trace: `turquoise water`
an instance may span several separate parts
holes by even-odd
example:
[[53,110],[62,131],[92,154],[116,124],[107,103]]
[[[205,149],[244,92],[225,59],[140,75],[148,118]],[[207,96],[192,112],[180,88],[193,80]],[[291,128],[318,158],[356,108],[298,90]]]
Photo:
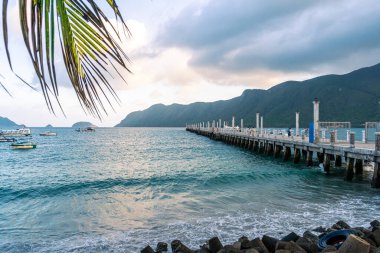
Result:
[[54,129],[58,133],[58,137],[41,137],[37,135],[47,129],[32,129],[38,145],[36,149],[25,151],[11,150],[7,143],[0,143],[0,252],[137,252],[148,243],[154,246],[159,241],[169,241],[178,238],[195,248],[211,236],[219,236],[225,244],[245,235],[252,237],[267,234],[277,236],[292,231],[301,232],[321,225],[329,226],[341,218],[356,226],[367,226],[380,212],[380,191],[371,189],[368,181],[372,173],[364,174],[363,178],[350,182],[343,181],[340,172],[328,177],[317,169],[288,163],[257,155],[249,151],[217,142],[187,132],[181,128],[156,129],[140,128],[102,128],[93,133],[77,133],[72,128]]

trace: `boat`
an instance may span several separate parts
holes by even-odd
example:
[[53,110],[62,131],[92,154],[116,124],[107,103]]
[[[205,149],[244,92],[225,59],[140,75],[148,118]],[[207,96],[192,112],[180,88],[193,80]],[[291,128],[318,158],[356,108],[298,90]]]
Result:
[[0,143],[3,142],[13,142],[18,141],[16,140],[18,139],[9,137],[1,136],[0,137]]
[[79,128],[74,131],[81,132],[95,132],[95,128],[93,127],[88,127],[84,128]]
[[0,130],[0,137],[20,137],[31,136],[31,130],[28,128],[20,128],[22,129],[10,130]]
[[49,131],[41,133],[40,132],[40,136],[57,136],[57,133]]
[[34,143],[29,140],[25,141],[19,141],[15,142],[10,145],[12,147],[10,148],[17,149],[32,149],[36,148],[37,144]]

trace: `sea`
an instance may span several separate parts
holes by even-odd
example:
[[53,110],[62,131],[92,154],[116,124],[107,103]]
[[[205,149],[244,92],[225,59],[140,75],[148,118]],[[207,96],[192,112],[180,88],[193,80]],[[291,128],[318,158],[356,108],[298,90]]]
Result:
[[254,238],[265,234],[280,237],[292,232],[300,233],[321,226],[329,227],[340,219],[354,226],[368,227],[372,219],[380,219],[380,191],[370,187],[369,181],[373,172],[367,169],[364,174],[350,182],[343,181],[343,170],[337,170],[327,176],[317,167],[307,167],[301,163],[297,165],[257,154],[251,151],[229,145],[187,132],[184,128],[97,128],[95,133],[81,133],[72,128],[53,128],[58,135],[54,137],[43,137],[38,135],[46,128],[32,128],[33,138],[38,148],[31,150],[11,150],[8,143],[0,143],[0,252],[138,252],[148,244],[154,248],[159,241],[170,243],[173,239],[179,239],[189,247],[196,248],[205,243],[211,237],[218,236],[223,244],[232,243],[243,235]]

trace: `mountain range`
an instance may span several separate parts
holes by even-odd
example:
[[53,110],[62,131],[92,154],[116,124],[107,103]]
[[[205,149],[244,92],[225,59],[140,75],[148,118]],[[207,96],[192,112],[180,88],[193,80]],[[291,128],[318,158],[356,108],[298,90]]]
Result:
[[8,129],[19,128],[17,127],[22,127],[22,125],[19,125],[9,119],[4,117],[0,117],[0,128]]
[[344,75],[326,75],[303,81],[288,81],[277,85],[267,90],[253,89],[245,90],[241,96],[226,100],[211,102],[198,102],[187,105],[175,104],[170,105],[156,104],[145,110],[131,113],[115,127],[182,127],[190,123],[204,122],[221,119],[230,123],[232,116],[236,116],[236,122],[240,124],[240,119],[243,118],[245,126],[255,126],[257,111],[264,117],[264,127],[295,127],[295,112],[300,111],[300,127],[306,127],[313,118],[313,102],[316,97],[320,102],[320,121],[349,121],[354,126],[362,126],[367,121],[380,121],[380,64],[369,67],[362,68]]

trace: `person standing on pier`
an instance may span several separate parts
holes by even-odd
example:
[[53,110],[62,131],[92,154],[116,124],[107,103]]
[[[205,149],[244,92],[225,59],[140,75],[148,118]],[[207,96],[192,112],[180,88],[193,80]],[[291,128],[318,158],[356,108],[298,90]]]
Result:
[[291,128],[288,128],[288,137],[292,136],[291,135]]

